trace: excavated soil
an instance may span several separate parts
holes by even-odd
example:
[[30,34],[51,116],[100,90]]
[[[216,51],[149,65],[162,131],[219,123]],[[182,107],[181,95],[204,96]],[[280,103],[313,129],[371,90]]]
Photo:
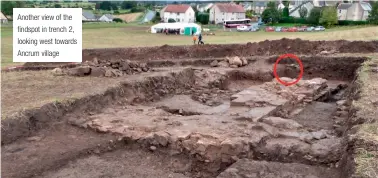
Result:
[[[174,60],[198,58],[222,58],[226,56],[253,56],[276,55],[286,54],[286,53],[314,55],[319,54],[324,51],[331,53],[371,53],[378,52],[378,41],[373,41],[369,42],[363,41],[348,41],[344,40],[334,41],[312,41],[297,39],[288,39],[284,38],[280,40],[265,41],[245,44],[219,45],[189,46],[173,46],[165,45],[158,47],[123,48],[97,49],[87,49],[83,50],[83,62],[88,61],[92,61],[96,58],[100,63],[104,60],[104,63],[126,59],[134,61],[167,60]],[[55,64],[53,63],[27,63],[23,66],[29,67],[36,66],[50,66]]]
[[[291,177],[316,178],[340,178],[344,168],[340,166],[348,164],[342,158],[348,150],[348,141],[345,136],[351,100],[348,96],[354,84],[355,72],[367,58],[360,57],[305,56],[301,58],[304,66],[304,77],[298,84],[286,87],[278,83],[274,78],[272,69],[276,56],[268,56],[260,58],[247,58],[248,64],[237,68],[223,67],[209,67],[215,60],[222,61],[225,56],[234,55],[242,56],[276,54],[283,52],[298,52],[302,54],[315,54],[325,50],[341,52],[377,52],[377,42],[320,41],[316,42],[283,39],[243,45],[206,45],[202,47],[176,47],[166,46],[150,48],[139,48],[96,50],[84,50],[85,61],[97,58],[99,63],[122,59],[137,60],[155,60],[159,62],[147,64],[149,74],[144,77],[129,78],[125,75],[118,76],[126,79],[117,87],[109,89],[105,93],[78,99],[69,103],[55,103],[27,112],[14,118],[7,118],[2,123],[2,177],[88,178],[121,177],[187,178],[191,177],[216,178],[248,177],[255,178],[270,177],[287,178]],[[278,72],[282,80],[292,82],[299,72],[293,61],[289,59],[279,64]],[[120,70],[118,64],[110,62],[109,67],[115,66],[112,70]],[[191,60],[177,62],[169,59],[187,59]]]

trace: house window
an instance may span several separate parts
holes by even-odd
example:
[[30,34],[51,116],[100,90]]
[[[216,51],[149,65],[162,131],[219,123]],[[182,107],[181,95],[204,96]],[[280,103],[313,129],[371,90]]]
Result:
[[341,10],[339,10],[339,13],[341,13]]
[[182,19],[182,22],[184,22],[184,19]]
[[231,20],[234,20],[234,18],[231,18]]
[[180,15],[178,12],[177,15]]
[[178,18],[175,20],[178,22],[180,22],[180,19]]
[[234,12],[231,14],[234,15]]
[[222,14],[225,15],[225,13]]

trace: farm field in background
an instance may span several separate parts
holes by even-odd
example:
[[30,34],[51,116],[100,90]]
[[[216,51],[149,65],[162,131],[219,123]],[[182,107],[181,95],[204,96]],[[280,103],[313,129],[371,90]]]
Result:
[[[181,36],[158,34],[152,34],[148,32],[151,25],[142,25],[134,23],[123,24],[121,23],[83,23],[83,48],[103,48],[126,47],[134,47],[168,45],[192,45],[192,38],[188,36]],[[215,36],[204,36],[204,42],[207,44],[217,44],[238,43],[257,42],[267,40],[272,40],[284,38],[300,38],[306,40],[378,40],[378,26],[353,26],[337,27],[330,29],[328,29],[324,32],[295,32],[291,33],[273,32],[266,32],[262,31],[256,32],[232,32],[224,31],[218,26],[210,25],[201,27],[208,28],[215,33]],[[2,67],[5,67],[18,64],[12,63],[12,26],[3,26],[1,35],[2,59]]]

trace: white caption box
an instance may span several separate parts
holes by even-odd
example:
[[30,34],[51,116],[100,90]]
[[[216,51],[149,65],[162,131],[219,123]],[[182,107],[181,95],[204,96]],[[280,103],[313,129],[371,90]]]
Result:
[[13,8],[13,62],[82,62],[82,8]]

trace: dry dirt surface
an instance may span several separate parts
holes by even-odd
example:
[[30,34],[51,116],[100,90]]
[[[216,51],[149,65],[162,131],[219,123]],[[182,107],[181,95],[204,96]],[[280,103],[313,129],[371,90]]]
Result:
[[[280,55],[288,53],[313,55],[320,54],[323,50],[332,53],[373,53],[378,52],[378,41],[371,41],[367,42],[361,41],[348,41],[344,40],[334,41],[312,41],[297,39],[284,39],[278,40],[266,41],[244,44],[220,45],[188,46],[173,46],[165,45],[158,47],[123,48],[101,49],[87,49],[83,50],[83,61],[92,61],[95,57],[100,61],[98,62],[107,61],[105,63],[110,61],[123,59],[143,61],[154,60],[172,60],[196,58],[216,58],[230,56],[251,56],[274,55]],[[25,66],[42,65],[39,63],[26,63]]]
[[[237,46],[244,48],[238,50],[230,47],[235,45],[219,45],[199,47],[171,47],[141,48],[86,50],[84,55],[90,54],[86,62],[80,65],[81,69],[85,67],[86,74],[90,74],[94,68],[101,67],[123,73],[119,76],[107,76],[95,77],[90,75],[70,76],[44,72],[46,79],[55,79],[54,87],[41,83],[48,90],[60,92],[59,88],[70,88],[84,90],[93,85],[79,84],[87,80],[96,83],[97,93],[79,97],[68,102],[54,102],[26,111],[19,115],[9,115],[2,123],[2,177],[85,178],[135,178],[140,177],[167,178],[235,178],[239,177],[262,178],[342,178],[349,177],[356,172],[354,159],[355,143],[351,141],[349,133],[357,122],[351,120],[358,109],[352,107],[362,86],[356,84],[355,77],[364,78],[364,73],[356,73],[369,58],[358,56],[346,56],[318,55],[303,57],[302,61],[305,68],[303,79],[294,85],[284,86],[275,80],[272,69],[275,60],[270,56],[251,57],[251,55],[270,55],[285,51],[276,46],[285,45],[287,49],[307,55],[328,51],[337,53],[356,52],[352,46],[357,44],[359,50],[365,52],[377,52],[377,42],[349,42],[345,41],[321,42],[312,42],[285,39]],[[298,69],[291,60],[279,64],[277,71],[283,81],[292,82],[297,75]],[[157,60],[162,58],[163,54],[168,54],[164,62]],[[59,85],[64,80],[78,81]],[[369,142],[369,149],[376,148],[373,142]],[[35,92],[31,96],[38,98],[42,95]],[[228,59],[227,54],[239,55]],[[214,52],[217,56],[210,56],[207,52]],[[372,66],[371,75],[377,75]],[[149,64],[148,59],[159,62]],[[6,96],[12,99],[10,91]],[[43,86],[39,93],[46,91]],[[8,82],[8,87],[15,86]],[[110,86],[114,82],[118,85]],[[31,99],[25,98],[25,102]]]
[[115,17],[119,18],[127,22],[132,22],[136,20],[141,14],[142,16],[142,13],[133,13],[129,14],[125,14],[119,15],[115,15]]

